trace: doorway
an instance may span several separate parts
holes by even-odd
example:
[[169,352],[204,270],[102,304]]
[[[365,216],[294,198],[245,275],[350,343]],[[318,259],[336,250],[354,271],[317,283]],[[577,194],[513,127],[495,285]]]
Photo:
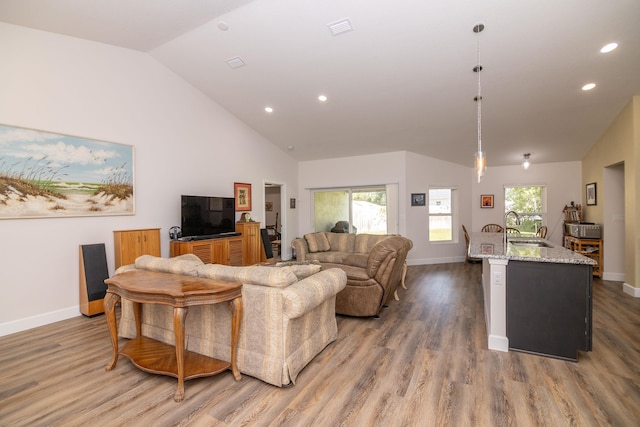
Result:
[[283,255],[285,248],[283,244],[286,240],[284,227],[281,225],[284,223],[283,212],[283,185],[277,183],[265,182],[264,187],[264,198],[265,202],[264,221],[264,227],[266,228],[272,242],[272,248],[274,260],[279,261],[283,259]]
[[608,280],[621,281],[625,281],[625,202],[624,163],[619,163],[604,168],[603,175],[603,182],[604,186],[603,197],[603,219],[604,217],[603,232],[607,234],[603,236],[604,253],[603,268],[603,279]]

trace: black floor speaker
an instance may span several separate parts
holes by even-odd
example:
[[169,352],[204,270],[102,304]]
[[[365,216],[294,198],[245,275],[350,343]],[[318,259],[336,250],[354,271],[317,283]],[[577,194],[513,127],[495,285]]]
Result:
[[268,232],[265,228],[260,230],[261,234],[261,237],[263,245],[264,252],[266,259],[272,259],[273,257],[272,246],[269,237]]
[[90,317],[104,313],[104,297],[108,286],[103,281],[109,277],[106,258],[105,246],[102,242],[102,244],[80,245],[80,275],[79,279],[80,287],[79,291],[80,299],[80,310],[83,315]]

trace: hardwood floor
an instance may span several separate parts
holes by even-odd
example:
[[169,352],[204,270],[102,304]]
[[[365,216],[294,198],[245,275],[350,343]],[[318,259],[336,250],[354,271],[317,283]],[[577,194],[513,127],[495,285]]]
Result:
[[292,388],[276,388],[246,375],[237,384],[230,373],[185,382],[186,400],[174,403],[175,378],[143,373],[122,356],[113,372],[103,370],[110,358],[111,345],[104,316],[93,318],[80,317],[0,338],[0,426],[175,426],[486,426],[636,426],[640,418],[640,301],[622,293],[620,282],[594,281],[593,352],[580,354],[578,363],[513,352],[504,353],[487,350],[479,265],[455,264],[408,267],[407,290],[399,289],[400,301],[392,301],[379,320],[338,317],[340,336],[305,368]]

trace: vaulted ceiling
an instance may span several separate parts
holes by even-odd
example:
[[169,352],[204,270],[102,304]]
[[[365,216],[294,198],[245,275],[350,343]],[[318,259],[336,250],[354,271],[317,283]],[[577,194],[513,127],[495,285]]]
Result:
[[[471,167],[477,144],[477,111],[478,75],[472,71],[481,57],[482,143],[490,166],[521,163],[524,153],[531,153],[532,163],[580,160],[634,95],[640,95],[640,1],[632,0],[523,0],[507,2],[503,0],[137,0],[1,0],[0,21],[146,52],[300,161],[405,150]],[[610,53],[600,53],[601,46],[616,41],[619,47]],[[335,23],[346,32],[334,36],[329,26]],[[478,35],[472,31],[475,24],[483,23],[486,29]],[[593,81],[595,88],[584,92],[580,87]],[[328,97],[324,103],[318,100],[319,94]]]

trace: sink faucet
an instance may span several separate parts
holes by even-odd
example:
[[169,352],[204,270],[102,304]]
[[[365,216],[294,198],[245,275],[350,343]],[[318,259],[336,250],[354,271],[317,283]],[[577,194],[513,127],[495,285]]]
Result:
[[507,249],[507,217],[511,214],[515,215],[516,221],[516,225],[520,225],[521,224],[520,219],[518,213],[512,210],[506,212],[504,218],[504,225],[503,234],[504,238],[503,239],[505,253]]

